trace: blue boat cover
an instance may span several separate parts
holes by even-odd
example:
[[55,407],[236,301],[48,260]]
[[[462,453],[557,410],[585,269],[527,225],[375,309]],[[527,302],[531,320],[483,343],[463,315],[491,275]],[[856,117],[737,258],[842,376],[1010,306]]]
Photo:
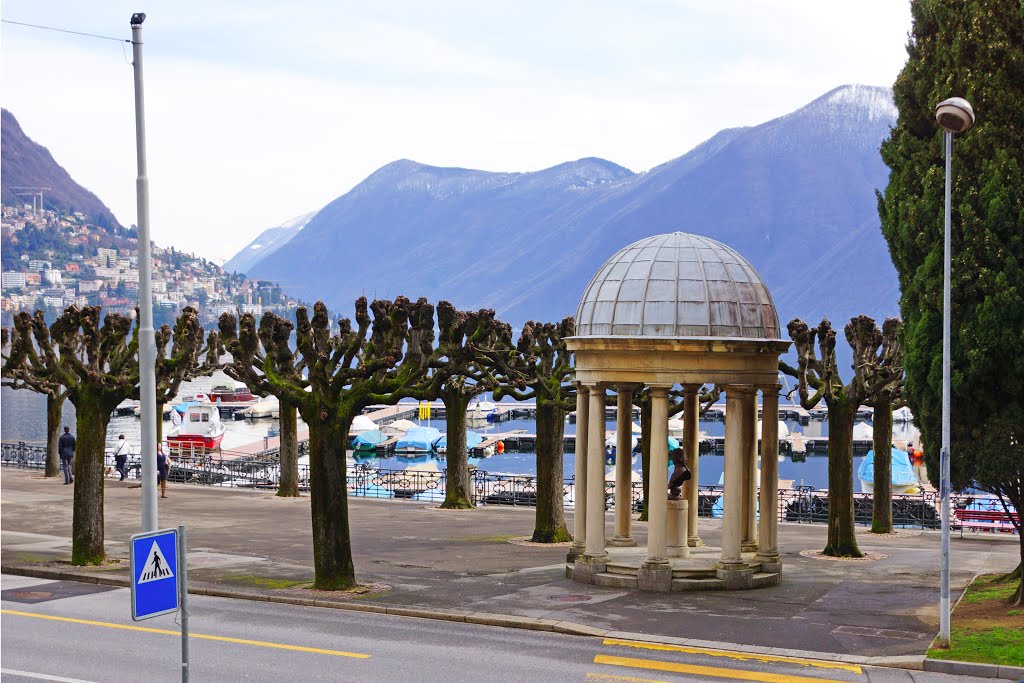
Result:
[[396,450],[400,451],[405,450],[429,451],[434,448],[434,444],[442,437],[438,429],[431,427],[415,427],[409,429],[401,439],[396,443]]
[[386,438],[379,429],[374,429],[362,433],[355,437],[353,444],[354,448],[359,449],[369,449],[374,448],[379,444],[386,440]]
[[[891,448],[891,485],[902,486],[916,484],[918,480],[914,472],[907,453],[899,448]],[[858,477],[863,481],[873,483],[873,471],[874,451],[869,450],[858,470]]]
[[[483,441],[483,436],[476,432],[467,429],[466,436],[467,449],[472,449]],[[435,447],[439,449],[447,447],[447,434],[443,434],[435,444]]]

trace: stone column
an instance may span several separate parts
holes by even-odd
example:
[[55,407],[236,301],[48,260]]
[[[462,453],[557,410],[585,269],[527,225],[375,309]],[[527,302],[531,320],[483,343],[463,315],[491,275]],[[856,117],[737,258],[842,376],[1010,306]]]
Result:
[[692,475],[691,479],[686,483],[685,496],[688,502],[688,521],[687,528],[688,538],[687,543],[689,547],[698,547],[704,545],[698,533],[699,491],[699,405],[698,396],[700,385],[684,385],[684,428],[683,447],[687,455],[688,465]]
[[636,542],[631,536],[632,486],[631,468],[632,450],[632,402],[633,384],[617,385],[617,429],[615,471],[615,526],[613,538],[608,541],[609,546],[637,546]]
[[744,446],[743,491],[743,534],[741,547],[743,552],[753,552],[757,550],[757,461],[758,447],[756,430],[757,424],[757,390],[752,388],[744,403],[744,435],[743,442]]
[[650,507],[648,518],[648,557],[638,571],[638,588],[642,590],[661,591],[671,591],[672,569],[667,557],[668,457],[668,386],[651,386],[651,446],[648,502]]
[[605,502],[604,476],[605,390],[601,384],[589,385],[589,399],[587,449],[587,500],[585,561],[593,563],[601,564],[601,572],[607,557],[605,546]]
[[781,573],[781,565],[777,544],[778,508],[778,415],[779,385],[762,386],[763,404],[761,454],[760,516],[759,525],[759,548],[756,558],[762,565],[762,571]]
[[574,527],[574,541],[567,555],[567,562],[574,562],[584,554],[586,534],[587,466],[589,415],[589,388],[581,383],[577,383],[576,435],[575,448],[574,505],[573,517]]
[[748,386],[727,386],[726,391],[727,400],[725,422],[725,449],[722,534],[722,547],[719,568],[725,570],[733,570],[742,569],[741,544],[743,529],[743,475],[745,404],[752,391]]

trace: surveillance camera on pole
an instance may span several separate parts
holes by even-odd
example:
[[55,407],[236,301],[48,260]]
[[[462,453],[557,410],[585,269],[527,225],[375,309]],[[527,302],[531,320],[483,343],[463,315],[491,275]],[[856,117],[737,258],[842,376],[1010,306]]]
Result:
[[950,644],[950,571],[949,547],[950,543],[950,419],[951,293],[951,169],[954,134],[965,132],[975,123],[974,107],[963,98],[953,97],[940,102],[936,107],[935,114],[938,125],[944,129],[945,167],[944,264],[942,394],[942,440],[940,458],[941,538],[940,621],[939,646],[948,648]]

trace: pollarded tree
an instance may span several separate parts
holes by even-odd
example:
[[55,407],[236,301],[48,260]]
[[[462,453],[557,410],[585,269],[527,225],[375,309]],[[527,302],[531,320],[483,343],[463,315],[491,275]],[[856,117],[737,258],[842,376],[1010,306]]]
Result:
[[[275,391],[270,378],[275,377],[297,386],[308,386],[303,380],[304,360],[296,357],[289,343],[294,326],[289,320],[271,314],[262,316],[257,338],[270,340],[269,345],[264,343],[264,349],[273,350],[263,357],[262,363],[272,363],[274,372],[266,373],[250,364],[225,363],[222,370],[230,377],[245,384],[253,392],[260,396],[278,395],[280,432],[279,441],[279,483],[276,495],[283,497],[299,497],[297,421],[297,406],[285,396]],[[221,328],[227,323],[233,330],[237,324],[233,316],[221,317]],[[249,320],[243,316],[243,326],[255,325],[255,319],[251,314]]]
[[[42,380],[18,368],[10,367],[9,363],[5,362],[2,371],[3,380],[2,384],[13,389],[27,389],[46,396],[46,417],[47,449],[44,466],[44,477],[56,477],[60,475],[60,468],[58,450],[58,440],[61,434],[62,410],[67,393],[59,382]],[[8,341],[6,336],[2,345],[6,348]],[[4,329],[5,335],[9,333]]]
[[503,384],[494,392],[498,401],[507,394],[518,400],[536,399],[537,503],[532,541],[539,543],[554,543],[572,540],[564,519],[564,485],[563,452],[565,416],[575,406],[576,390],[572,380],[574,375],[573,354],[566,348],[565,339],[575,335],[575,322],[573,317],[566,317],[559,323],[541,323],[530,321],[524,327],[516,346],[518,357],[512,366],[504,371]]
[[473,507],[472,485],[469,471],[466,432],[468,406],[473,397],[498,386],[495,371],[513,352],[510,325],[496,320],[494,310],[482,309],[476,312],[459,311],[447,301],[440,301],[437,310],[439,340],[430,365],[433,370],[432,382],[423,398],[430,400],[440,397],[445,407],[447,438],[445,499],[441,508],[462,509]]
[[[100,307],[91,306],[81,309],[71,305],[48,329],[42,310],[32,316],[23,311],[15,315],[10,354],[4,365],[30,380],[62,384],[76,409],[77,444],[75,456],[72,555],[72,564],[98,564],[104,560],[103,473],[106,433],[112,411],[126,398],[137,397],[139,390],[138,329],[129,318],[118,314],[108,314],[100,325]],[[187,372],[188,359],[195,358],[202,341],[202,331],[193,310],[183,312],[175,326],[185,330],[199,329],[198,334],[183,331],[173,351],[172,362],[164,366],[164,372]],[[166,381],[166,377],[158,375],[157,382]]]
[[334,335],[325,304],[316,302],[311,320],[304,306],[296,310],[296,359],[288,363],[292,353],[288,345],[291,329],[275,314],[266,312],[258,329],[253,315],[244,313],[239,322],[230,314],[222,315],[219,324],[223,344],[232,357],[231,370],[249,386],[265,383],[268,392],[295,405],[310,430],[310,490],[315,579],[314,588],[325,590],[347,589],[355,585],[347,507],[346,454],[351,421],[368,405],[393,402],[422,392],[429,382],[428,369],[434,342],[434,309],[424,298],[413,304],[403,296],[393,302],[377,300],[368,309],[365,297],[356,301],[355,328],[349,319],[341,320]]
[[857,364],[863,363],[872,370],[864,375],[864,381],[868,395],[867,403],[874,408],[873,421],[873,504],[871,533],[889,534],[893,530],[892,507],[892,466],[891,457],[892,435],[892,411],[903,406],[902,395],[904,381],[902,346],[899,341],[901,322],[895,318],[886,318],[880,335],[874,336],[879,345],[872,349],[868,346],[861,350],[865,353],[865,358],[854,358]]
[[[810,328],[800,318],[789,322],[788,329],[798,355],[797,370],[780,361],[780,370],[799,380],[798,391],[802,406],[810,411],[824,398],[828,409],[829,440],[828,449],[828,539],[823,554],[840,557],[862,557],[855,535],[853,494],[853,428],[858,408],[870,395],[869,387],[877,385],[895,364],[900,349],[895,337],[898,326],[888,323],[881,332],[873,319],[862,315],[852,319],[845,327],[845,336],[853,351],[854,373],[852,380],[844,385],[839,374],[835,352],[836,334],[827,318],[814,328]],[[815,341],[821,354],[819,358],[815,350]]]
[[[1024,96],[1024,13],[1019,0],[913,0],[910,4],[913,23],[907,48],[908,58],[892,89],[899,116],[889,139],[882,144],[882,158],[891,170],[889,183],[878,204],[883,230],[899,278],[906,358],[906,399],[921,430],[930,478],[937,484],[941,443],[944,192],[943,135],[934,118],[935,104],[954,95],[970,100],[978,116],[975,126],[956,138],[952,163],[951,396],[951,476],[954,489],[977,485],[993,493],[1020,490],[1020,461],[1004,459],[1024,442],[1024,335],[1024,147],[1021,107]],[[994,465],[1004,465],[1001,476]]]
[[[219,345],[217,330],[211,330],[207,339],[207,346],[203,348],[203,329],[199,324],[198,313],[193,307],[184,307],[176,319],[173,329],[165,324],[155,331],[156,361],[156,440],[158,445],[162,440],[163,423],[161,418],[164,406],[176,397],[183,381],[211,375],[219,366]],[[167,347],[173,340],[170,356]],[[204,354],[204,360],[200,362],[199,357]]]

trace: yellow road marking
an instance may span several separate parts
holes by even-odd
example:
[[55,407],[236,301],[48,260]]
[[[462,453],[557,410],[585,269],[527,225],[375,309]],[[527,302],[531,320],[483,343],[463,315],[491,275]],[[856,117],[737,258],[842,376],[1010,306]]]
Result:
[[[231,637],[190,633],[188,638],[224,642],[295,651],[363,659],[371,658],[368,654],[357,653],[261,641],[235,638]],[[4,614],[102,627],[148,633],[174,635],[181,635],[178,631],[80,619],[2,609],[0,613]]]
[[626,683],[668,683],[670,682],[664,681],[627,676],[622,676],[607,674],[593,673],[589,672],[585,675],[587,679],[595,680],[614,681],[622,681]]
[[647,669],[677,673],[769,683],[836,683],[836,679],[828,679],[735,669],[722,668],[699,665],[695,665],[613,656],[597,655],[594,660],[594,664],[600,664]]
[[604,644],[652,650],[677,652],[691,654],[700,654],[719,657],[726,657],[739,660],[752,660],[756,661],[789,663],[815,667],[845,670],[858,674],[864,673],[861,666],[854,664],[804,659],[784,656],[779,656],[749,653],[743,653],[701,648],[661,644],[644,643],[633,641],[614,639],[604,639]]

